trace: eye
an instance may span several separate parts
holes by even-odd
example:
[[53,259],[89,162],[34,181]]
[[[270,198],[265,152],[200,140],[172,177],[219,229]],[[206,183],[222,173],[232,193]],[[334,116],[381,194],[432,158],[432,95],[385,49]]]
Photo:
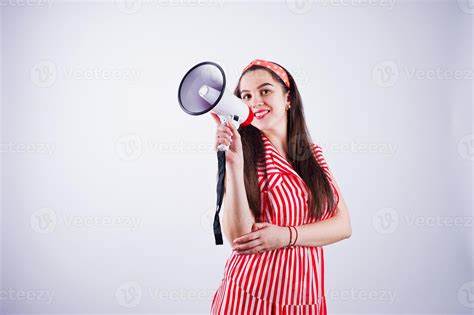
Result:
[[249,94],[245,94],[242,98],[242,100],[248,100],[249,97],[250,99],[250,95]]
[[268,89],[264,89],[263,91],[262,89],[262,94],[265,95],[270,93],[271,91]]

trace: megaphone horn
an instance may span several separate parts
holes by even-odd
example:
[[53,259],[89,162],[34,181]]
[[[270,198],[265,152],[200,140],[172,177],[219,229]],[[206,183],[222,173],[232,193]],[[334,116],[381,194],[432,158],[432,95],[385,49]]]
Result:
[[[230,119],[236,128],[249,125],[254,118],[252,110],[240,99],[226,89],[226,78],[224,70],[217,63],[206,61],[193,66],[184,76],[179,86],[178,95],[179,104],[184,111],[191,115],[201,115],[211,111],[220,117],[222,124]],[[218,146],[218,150],[223,151],[229,150],[227,145],[222,144]]]

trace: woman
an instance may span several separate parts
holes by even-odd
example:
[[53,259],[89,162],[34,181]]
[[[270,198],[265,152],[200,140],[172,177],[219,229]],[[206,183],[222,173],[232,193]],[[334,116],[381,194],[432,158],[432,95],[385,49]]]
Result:
[[258,59],[252,61],[243,71],[234,94],[245,102],[256,115],[251,125],[237,129],[231,124],[221,125],[218,117],[213,115],[217,127],[215,148],[222,143],[230,145],[226,155],[226,171],[223,220],[223,231],[233,250],[226,263],[222,281],[213,298],[210,314],[326,314],[326,301],[324,293],[324,265],[323,246],[348,238],[351,234],[351,226],[347,208],[338,186],[323,157],[321,148],[312,142],[306,126],[301,98],[294,80],[288,71],[276,63]]

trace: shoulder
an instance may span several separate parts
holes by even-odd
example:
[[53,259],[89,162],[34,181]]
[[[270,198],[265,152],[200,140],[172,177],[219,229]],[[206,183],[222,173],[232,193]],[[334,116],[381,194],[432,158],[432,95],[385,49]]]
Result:
[[321,146],[315,143],[311,143],[310,145],[314,156],[319,165],[324,168],[327,168],[328,166],[323,154],[323,150]]

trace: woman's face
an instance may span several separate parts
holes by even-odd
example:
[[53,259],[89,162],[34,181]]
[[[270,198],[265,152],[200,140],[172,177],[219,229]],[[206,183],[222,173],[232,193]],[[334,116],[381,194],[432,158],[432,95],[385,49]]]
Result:
[[255,117],[251,124],[260,130],[285,130],[287,119],[287,114],[286,107],[290,104],[289,97],[289,92],[284,93],[283,87],[278,82],[274,80],[271,74],[265,70],[260,69],[248,72],[241,78],[240,87],[241,99],[250,107],[253,112]]

